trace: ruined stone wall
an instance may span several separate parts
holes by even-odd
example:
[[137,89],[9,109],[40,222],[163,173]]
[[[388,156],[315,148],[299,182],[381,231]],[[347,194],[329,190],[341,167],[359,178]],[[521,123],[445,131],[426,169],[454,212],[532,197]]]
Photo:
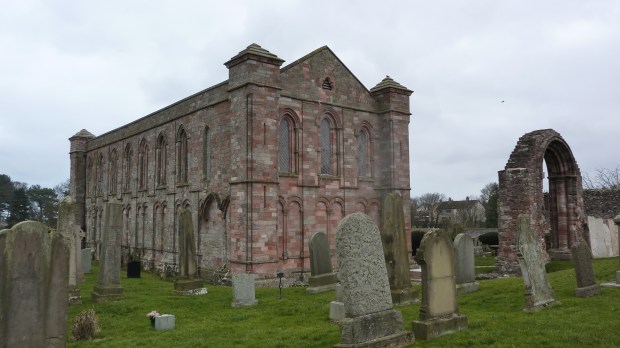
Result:
[[586,215],[600,218],[613,219],[616,215],[620,214],[620,190],[600,189],[593,190],[591,189],[587,189],[583,191],[584,195],[584,202]]
[[[96,248],[101,242],[101,220],[104,203],[113,197],[121,199],[124,206],[122,244],[125,262],[131,257],[142,259],[144,267],[168,271],[176,271],[178,246],[177,209],[182,206],[191,210],[197,239],[197,253],[203,274],[226,267],[236,272],[249,272],[271,277],[280,268],[288,273],[309,272],[309,239],[316,231],[328,234],[335,266],[335,233],[337,224],[343,217],[356,211],[366,212],[379,225],[381,196],[386,192],[397,192],[407,199],[409,195],[409,91],[391,80],[386,87],[370,93],[328,48],[322,48],[280,70],[277,57],[250,47],[228,62],[230,79],[123,127],[89,140],[85,156],[85,181],[72,183],[84,187],[85,194],[87,241]],[[284,114],[295,118],[295,170],[291,173],[278,173],[278,125]],[[327,113],[335,122],[334,136],[336,155],[334,175],[320,175],[320,122]],[[370,175],[358,176],[358,135],[363,126],[370,131]],[[187,181],[179,180],[179,136],[181,127],[187,133]],[[158,139],[163,136],[165,140],[165,183],[157,183]],[[210,171],[205,173],[204,150],[210,151]],[[139,177],[139,165],[146,160],[146,180]],[[407,233],[410,229],[409,205],[404,205]],[[331,90],[323,89],[323,81],[328,76],[333,84]],[[209,129],[209,144],[205,146],[205,126]],[[132,154],[127,163],[125,153],[129,146]],[[117,164],[112,166],[113,153],[117,154]]]

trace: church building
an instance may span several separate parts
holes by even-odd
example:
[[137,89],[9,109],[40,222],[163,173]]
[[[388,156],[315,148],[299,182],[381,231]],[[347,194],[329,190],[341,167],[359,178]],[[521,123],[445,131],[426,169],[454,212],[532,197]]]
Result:
[[359,211],[369,214],[381,226],[381,201],[386,193],[398,193],[403,197],[406,232],[410,236],[409,205],[410,183],[409,154],[410,90],[387,76],[369,91],[329,48],[324,46],[284,67],[282,58],[253,43],[224,64],[229,71],[229,79],[98,137],[84,129],[70,138],[71,175],[70,191],[78,209],[78,220],[86,234],[86,243],[98,252],[101,248],[104,202],[115,200],[123,203],[122,260],[141,260],[144,268],[168,272],[176,272],[178,259],[178,210],[184,207],[192,212],[198,265],[203,278],[221,269],[239,273],[253,273],[265,278],[273,277],[278,270],[289,276],[309,272],[309,239],[315,232],[324,232],[328,237],[335,267],[335,234],[338,223],[344,216]]

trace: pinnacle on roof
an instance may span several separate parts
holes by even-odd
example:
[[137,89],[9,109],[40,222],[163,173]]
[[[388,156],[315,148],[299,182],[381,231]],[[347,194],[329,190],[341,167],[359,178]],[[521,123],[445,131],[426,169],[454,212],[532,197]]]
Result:
[[82,129],[77,133],[70,138],[77,138],[75,137],[84,138],[93,138],[96,136],[94,135],[85,129]]
[[402,91],[409,94],[413,93],[413,92],[394,80],[390,77],[386,76],[383,80],[374,87],[370,89],[370,92],[373,93],[386,89],[393,89]]
[[263,48],[259,44],[253,43],[245,49],[241,51],[235,56],[225,63],[224,64],[229,68],[243,61],[248,59],[249,57],[253,57],[258,60],[266,60],[277,65],[281,65],[284,61],[278,57],[274,54]]

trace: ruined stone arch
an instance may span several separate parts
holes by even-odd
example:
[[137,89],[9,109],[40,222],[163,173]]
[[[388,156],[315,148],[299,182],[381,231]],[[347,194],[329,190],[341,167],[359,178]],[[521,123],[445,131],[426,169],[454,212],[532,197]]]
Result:
[[[585,218],[583,207],[582,182],[580,171],[570,148],[560,134],[551,129],[532,131],[522,136],[512,152],[504,170],[499,171],[499,246],[497,262],[498,270],[505,273],[519,273],[518,261],[513,249],[516,240],[518,215],[524,214],[528,219],[531,227],[539,236],[541,249],[546,250],[551,259],[570,259],[570,246],[578,239],[584,237]],[[544,169],[543,163],[547,164],[549,187],[548,195],[543,192]]]

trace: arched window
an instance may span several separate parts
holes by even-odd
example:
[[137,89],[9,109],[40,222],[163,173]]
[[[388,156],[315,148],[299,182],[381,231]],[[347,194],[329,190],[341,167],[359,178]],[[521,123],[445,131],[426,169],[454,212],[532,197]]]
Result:
[[87,162],[86,177],[87,182],[86,184],[86,188],[87,194],[92,195],[94,190],[94,166],[92,157],[89,157]]
[[188,180],[188,137],[186,131],[181,127],[178,133],[177,142],[177,183],[185,184]]
[[372,150],[370,133],[366,127],[362,127],[359,133],[358,140],[358,175],[361,177],[372,177]]
[[319,173],[329,175],[337,175],[336,168],[337,162],[335,156],[334,146],[335,136],[335,131],[332,131],[332,127],[330,121],[328,117],[324,117],[320,125],[320,135],[321,157],[321,169]]
[[109,183],[109,192],[112,194],[116,194],[117,192],[118,174],[118,154],[116,149],[113,149],[110,156],[110,160]]
[[156,186],[162,186],[166,185],[167,160],[167,144],[165,138],[162,133],[160,133],[157,140],[156,151]]
[[140,190],[146,190],[148,183],[148,147],[146,142],[147,141],[143,139],[140,144],[139,150],[138,165],[138,186]]
[[103,183],[104,163],[104,156],[100,152],[97,167],[97,184],[96,191],[98,195],[102,194],[103,190]]
[[127,144],[125,148],[124,155],[124,165],[123,172],[124,170],[123,181],[124,191],[127,192],[131,190],[130,179],[131,181],[131,164],[133,153],[130,144]]
[[203,147],[203,173],[205,180],[209,180],[211,177],[211,134],[210,129],[207,125],[204,130]]
[[291,160],[292,156],[291,155],[292,149],[291,138],[291,126],[289,117],[285,116],[280,122],[279,133],[279,172],[285,173],[289,173],[293,172]]

